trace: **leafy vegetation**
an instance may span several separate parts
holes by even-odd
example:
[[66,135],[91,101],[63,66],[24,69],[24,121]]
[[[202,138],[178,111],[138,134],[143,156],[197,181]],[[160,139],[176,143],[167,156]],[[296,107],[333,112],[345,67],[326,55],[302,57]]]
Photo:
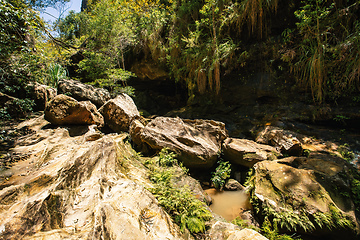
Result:
[[355,156],[353,151],[350,150],[350,146],[349,145],[345,143],[345,144],[339,146],[337,150],[341,155],[343,158],[349,162],[351,162],[353,160],[354,156]]
[[198,200],[189,189],[185,188],[179,189],[175,187],[172,182],[173,172],[174,171],[173,167],[182,167],[175,158],[175,154],[164,148],[160,153],[158,158],[149,160],[144,164],[150,169],[150,179],[153,183],[153,188],[149,189],[158,200],[160,205],[171,215],[174,220],[180,227],[183,232],[186,228],[192,233],[199,233],[205,231],[205,222],[211,219],[212,215],[206,207],[204,203]]
[[278,229],[277,224],[272,224],[270,220],[267,218],[266,218],[263,223],[261,228],[263,235],[269,239],[270,240],[293,240],[298,239],[296,240],[301,240],[301,238],[297,237],[292,238],[294,237],[284,234],[279,234],[279,230]]
[[67,77],[67,73],[65,69],[59,64],[50,64],[48,71],[49,76],[48,85],[53,87],[56,88],[57,88],[58,82],[60,79],[64,79]]
[[226,181],[230,176],[231,170],[231,166],[229,162],[221,161],[219,161],[218,164],[219,164],[218,166],[212,174],[211,182],[215,185],[214,186],[216,189],[221,191],[223,188],[226,182]]

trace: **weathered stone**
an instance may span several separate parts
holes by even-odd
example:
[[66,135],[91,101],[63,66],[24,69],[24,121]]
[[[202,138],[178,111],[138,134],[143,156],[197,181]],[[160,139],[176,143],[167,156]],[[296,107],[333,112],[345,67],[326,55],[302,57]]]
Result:
[[178,154],[178,159],[184,163],[184,165],[190,168],[210,168],[216,161],[221,148],[222,141],[227,137],[227,132],[223,123],[209,120],[184,120],[179,118],[157,117],[147,124],[141,132],[141,140],[150,146],[152,149],[159,150],[165,147],[170,149]]
[[[37,131],[33,134],[22,138],[13,150],[19,154],[28,153],[28,159],[8,170],[8,181],[0,181],[0,239],[150,239],[185,239],[178,226],[174,224],[169,216],[158,204],[156,200],[146,188],[152,186],[147,178],[146,169],[133,157],[133,153],[125,142],[127,135],[110,134],[95,141],[81,141],[84,136],[70,137],[66,129],[62,128],[50,129],[41,129],[45,121],[40,118],[37,124],[33,121],[29,124],[21,127],[29,127]],[[130,162],[124,159],[132,159]]]
[[245,228],[246,229],[241,229],[237,226],[233,224],[219,221],[214,222],[211,226],[211,229],[207,232],[208,234],[208,239],[215,240],[266,240],[268,239],[257,232],[253,230]]
[[68,124],[71,125],[82,124],[86,124],[90,125],[95,124],[99,126],[104,126],[104,120],[101,114],[97,111],[96,106],[89,101],[78,102],[73,98],[62,94],[58,95],[48,103],[44,111],[45,115],[45,119],[51,123],[57,125],[64,125]]
[[280,155],[279,151],[275,148],[267,145],[255,143],[253,140],[229,138],[224,141],[223,146],[224,159],[229,161],[233,163],[248,167],[252,167],[256,163],[260,161],[267,160],[272,160],[277,158],[277,155]]
[[98,107],[101,107],[107,101],[111,99],[110,93],[106,90],[102,88],[96,88],[90,85],[84,84],[79,81],[63,79],[58,81],[58,90],[59,94],[68,94],[72,97],[79,101],[90,101]]
[[234,191],[241,190],[245,190],[245,187],[240,184],[239,182],[234,179],[229,179],[226,183],[224,187],[225,190]]
[[[323,236],[340,234],[349,237],[346,239],[352,239],[355,235],[348,230],[351,228],[358,228],[355,213],[355,207],[351,198],[346,196],[350,188],[348,180],[349,176],[344,176],[346,170],[349,166],[344,160],[338,157],[325,154],[316,153],[310,154],[309,158],[301,157],[291,157],[275,161],[262,161],[254,165],[255,171],[253,177],[253,181],[250,185],[255,187],[251,190],[252,202],[259,209],[258,214],[269,216],[270,220],[274,217],[280,221],[283,227],[290,231],[309,231]],[[339,218],[345,220],[339,224]]]
[[134,144],[138,145],[142,145],[142,143],[140,135],[141,130],[145,127],[139,120],[135,120],[131,122],[129,133]]
[[46,85],[40,84],[36,82],[35,82],[28,85],[29,92],[32,97],[32,99],[34,99],[37,109],[44,110],[47,102],[48,102],[52,99],[57,95],[57,90],[54,88],[50,87]]
[[104,116],[105,122],[112,130],[119,133],[124,131],[128,132],[132,121],[140,117],[140,114],[135,104],[131,97],[126,94],[122,93],[115,98],[110,100],[103,105],[98,111]]
[[281,152],[290,156],[299,156],[302,154],[303,150],[301,143],[294,132],[293,134],[293,132],[270,126],[267,126],[264,130],[259,133],[256,139],[256,142],[263,144],[268,144],[273,146],[277,148]]

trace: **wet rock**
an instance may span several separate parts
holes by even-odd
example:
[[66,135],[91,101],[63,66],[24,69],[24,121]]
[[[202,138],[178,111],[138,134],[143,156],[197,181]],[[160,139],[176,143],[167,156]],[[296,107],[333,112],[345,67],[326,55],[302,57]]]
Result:
[[40,84],[36,82],[35,82],[28,85],[29,94],[31,95],[35,102],[36,108],[40,110],[44,110],[45,108],[46,103],[50,101],[52,99],[57,95],[57,90],[54,88],[50,87],[46,85]]
[[98,111],[104,116],[105,122],[110,128],[116,132],[120,133],[124,131],[128,132],[131,124],[134,119],[140,118],[140,114],[135,104],[131,97],[126,94],[122,93],[115,98],[110,100],[103,105]]
[[275,148],[267,145],[257,143],[253,141],[245,139],[228,138],[224,141],[223,146],[224,159],[236,164],[238,164],[247,167],[252,167],[256,163],[260,161],[267,160],[272,160],[276,159],[278,155],[280,155],[279,151]]
[[152,187],[147,178],[146,170],[134,157],[130,147],[125,141],[127,135],[110,134],[95,141],[82,141],[83,136],[70,137],[67,130],[63,128],[49,129],[39,129],[44,120],[40,119],[38,124],[33,122],[26,126],[33,126],[37,132],[21,139],[22,144],[15,147],[13,151],[19,153],[30,153],[28,159],[8,170],[12,173],[7,181],[0,181],[0,239],[7,239],[111,239],[186,239],[164,210],[158,204],[155,198],[145,187]]
[[55,125],[67,125],[65,124],[73,125],[77,125],[86,124],[90,125],[95,124],[99,126],[104,126],[104,120],[101,114],[97,111],[96,106],[89,101],[78,102],[73,98],[62,94],[58,95],[48,103],[44,111],[46,120]]
[[229,179],[226,183],[224,187],[225,190],[234,191],[241,190],[245,190],[245,187],[240,184],[239,182],[234,179]]
[[258,133],[256,140],[256,142],[263,144],[268,144],[273,146],[277,148],[281,153],[286,154],[290,156],[301,156],[303,149],[301,143],[297,137],[295,136],[298,134],[293,133],[293,132],[274,127],[270,126],[267,126],[266,128]]
[[73,80],[61,79],[58,83],[58,90],[59,94],[68,94],[72,97],[79,101],[89,101],[96,105],[98,108],[102,106],[107,101],[111,99],[110,93],[106,90],[102,88],[96,88],[90,85],[84,84],[79,81]]
[[346,236],[350,239],[354,239],[354,233],[349,229],[358,229],[357,220],[355,214],[355,206],[349,194],[350,188],[348,179],[352,177],[348,174],[349,164],[339,157],[321,153],[313,153],[308,158],[302,157],[291,157],[275,161],[262,161],[254,165],[255,172],[249,185],[254,187],[250,191],[253,205],[260,219],[267,216],[274,221],[278,221],[287,231],[294,232],[312,232],[312,234],[325,237],[341,235]]
[[221,148],[222,141],[227,137],[227,132],[223,123],[215,121],[205,120],[184,120],[179,118],[157,117],[147,124],[140,134],[142,142],[148,144],[152,149],[159,150],[166,147],[178,154],[178,159],[184,163],[184,165],[190,168],[210,168],[216,161]]

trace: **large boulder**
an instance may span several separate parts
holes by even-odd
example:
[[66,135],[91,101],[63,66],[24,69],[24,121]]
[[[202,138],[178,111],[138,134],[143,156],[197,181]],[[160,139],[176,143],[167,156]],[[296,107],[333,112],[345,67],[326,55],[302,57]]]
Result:
[[50,87],[46,85],[40,84],[36,82],[29,84],[27,89],[28,89],[30,94],[34,100],[35,102],[36,108],[41,109],[39,110],[44,110],[45,108],[46,103],[50,101],[52,99],[57,95],[57,90],[54,88]]
[[122,93],[115,98],[108,101],[98,110],[104,116],[105,122],[110,128],[119,133],[125,131],[129,131],[130,126],[133,120],[140,118],[140,114],[134,102],[131,97],[124,93]]
[[351,192],[351,188],[356,186],[351,186],[352,176],[349,172],[351,166],[339,157],[323,153],[311,153],[309,157],[291,157],[274,161],[265,161],[259,162],[254,165],[254,172],[249,182],[252,203],[256,214],[259,219],[263,219],[266,217],[274,223],[278,223],[281,230],[293,232],[307,232],[307,234],[319,235],[328,239],[336,239],[340,236],[347,239],[354,239],[354,231],[350,230],[359,230],[355,213],[356,209],[354,196]]
[[147,124],[141,131],[140,135],[142,142],[147,144],[151,149],[159,150],[166,147],[178,154],[178,159],[184,163],[184,165],[190,168],[209,168],[213,166],[216,161],[221,150],[221,145],[224,139],[226,139],[228,135],[224,124],[220,122],[208,120],[184,120],[179,118],[161,117],[157,117]]
[[179,228],[162,208],[154,197],[146,188],[151,187],[146,171],[125,140],[127,135],[110,134],[95,141],[82,141],[83,136],[70,137],[66,129],[62,128],[50,129],[41,129],[43,119],[37,124],[32,121],[28,126],[37,132],[20,139],[18,143],[13,150],[20,156],[25,155],[26,159],[5,172],[0,172],[1,180],[4,173],[8,179],[0,182],[0,239],[149,239],[188,239],[181,233]]
[[48,103],[44,111],[46,120],[55,125],[80,125],[85,124],[90,125],[95,124],[98,126],[104,126],[104,120],[101,114],[97,111],[96,106],[89,101],[85,101],[79,102],[73,98],[62,94],[58,95]]
[[257,134],[256,142],[263,144],[268,144],[273,146],[283,153],[289,156],[299,156],[302,154],[303,150],[302,145],[298,138],[296,133],[278,128],[276,127],[268,126]]
[[61,79],[58,83],[58,90],[59,94],[65,94],[69,95],[79,101],[90,101],[98,107],[100,107],[107,101],[111,99],[110,93],[105,89],[101,88],[97,88],[90,85],[84,84],[79,81],[73,80]]
[[274,147],[262,144],[259,144],[253,141],[245,139],[228,138],[224,141],[223,145],[223,149],[224,159],[236,164],[238,164],[247,167],[252,167],[256,163],[260,161],[267,160],[273,160],[277,158],[280,154],[278,150]]

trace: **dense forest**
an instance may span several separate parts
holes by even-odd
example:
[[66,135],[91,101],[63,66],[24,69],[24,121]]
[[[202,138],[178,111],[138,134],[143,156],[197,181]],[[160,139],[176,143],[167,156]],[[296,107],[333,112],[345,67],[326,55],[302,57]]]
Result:
[[[261,225],[254,228],[270,239],[292,239],[321,236],[332,236],[332,230],[338,230],[333,239],[345,233],[354,239],[358,238],[360,207],[359,143],[360,94],[360,0],[202,0],[82,0],[81,12],[71,11],[50,24],[41,18],[39,12],[47,7],[62,8],[70,0],[0,0],[0,125],[11,124],[12,120],[24,120],[29,113],[43,111],[47,103],[38,103],[34,97],[34,84],[41,84],[55,91],[62,79],[78,80],[81,85],[107,89],[110,96],[100,104],[95,103],[93,112],[101,107],[101,122],[97,127],[105,129],[95,137],[95,141],[109,133],[129,131],[130,123],[121,131],[114,130],[102,115],[106,116],[105,102],[120,96],[132,96],[140,111],[135,114],[142,131],[158,115],[174,117],[168,124],[178,121],[183,125],[206,125],[198,134],[208,131],[211,139],[215,134],[220,147],[214,157],[214,161],[197,173],[190,164],[190,174],[199,178],[208,177],[213,187],[222,189],[234,170],[242,174],[242,184],[246,182],[253,209]],[[121,166],[125,175],[136,168],[149,170],[152,192],[183,232],[189,230],[196,239],[206,239],[202,234],[209,228],[206,221],[213,218],[202,202],[195,202],[193,194],[186,190],[178,190],[173,184],[173,177],[182,171],[188,176],[189,170],[175,160],[175,155],[167,149],[161,150],[142,145],[145,140],[141,139],[137,147],[135,137],[131,136],[129,141],[116,140],[114,157],[120,145],[124,162],[132,160],[133,167]],[[266,147],[243,155],[251,158],[259,152],[265,163],[254,168],[254,163],[244,165],[222,161],[227,147],[233,142],[254,140],[258,143],[271,145],[266,136],[281,134],[294,145],[312,145],[308,148],[300,147],[293,152]],[[306,196],[292,192],[280,180],[282,175],[261,175],[271,169],[287,169],[300,184],[310,182],[317,189],[306,189]],[[266,193],[268,188],[259,188],[259,182],[282,186],[283,190],[273,188],[274,196],[287,207],[276,209],[270,204],[262,204],[263,199],[257,195],[257,191]],[[159,153],[159,158],[146,159],[131,148],[145,150],[146,158]],[[313,210],[309,203],[313,200],[328,211]],[[72,144],[71,135],[64,134],[64,149]],[[46,158],[58,152],[55,145],[54,149],[45,156],[46,146],[40,156]],[[239,218],[232,222],[240,226],[251,227]],[[6,136],[5,130],[0,133],[1,143],[13,136]],[[94,145],[94,155],[103,150],[94,143],[83,143]],[[8,156],[2,145],[0,163]],[[75,97],[63,90],[61,98]],[[114,135],[105,138],[108,147]],[[335,205],[343,200],[349,206]],[[57,222],[51,229],[62,228]],[[59,201],[51,197],[43,201]],[[294,143],[295,136],[303,140]],[[182,198],[191,200],[180,204]],[[85,153],[84,163],[90,159]],[[178,117],[189,118],[183,122]],[[357,157],[357,165],[351,163]],[[202,118],[216,121],[196,120]]]
[[[337,1],[315,0],[293,1],[270,0],[242,1],[210,1],[87,1],[86,8],[80,13],[70,12],[66,17],[59,19],[51,26],[46,25],[34,9],[54,5],[57,1],[2,1],[1,9],[1,91],[7,94],[18,96],[24,100],[24,83],[35,81],[55,87],[57,78],[66,72],[69,77],[107,88],[115,93],[122,90],[131,93],[135,90],[126,84],[126,80],[139,71],[136,66],[146,62],[156,67],[158,76],[181,83],[187,90],[190,100],[195,96],[205,94],[213,99],[220,98],[219,94],[224,76],[234,71],[242,71],[243,75],[252,71],[265,71],[284,81],[309,90],[315,103],[333,102],[342,97],[346,97],[355,103],[359,102],[359,88],[360,66],[359,49],[360,27],[358,16],[360,12],[358,1]],[[24,109],[30,106],[32,102],[24,101]]]

